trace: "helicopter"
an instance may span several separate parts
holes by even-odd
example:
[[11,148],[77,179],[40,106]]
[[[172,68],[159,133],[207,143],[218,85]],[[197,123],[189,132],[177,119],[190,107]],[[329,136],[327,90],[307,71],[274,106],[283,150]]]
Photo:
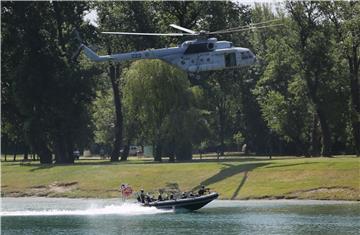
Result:
[[149,59],[160,59],[186,72],[190,75],[199,74],[200,72],[238,68],[255,64],[256,62],[256,57],[250,49],[242,47],[236,47],[229,41],[218,41],[217,38],[210,36],[221,34],[238,32],[281,25],[281,24],[264,25],[277,20],[271,20],[269,21],[217,31],[209,32],[203,30],[199,31],[194,31],[174,24],[170,24],[171,27],[183,31],[182,33],[148,33],[126,32],[101,32],[102,34],[119,35],[163,36],[191,36],[195,38],[194,40],[189,40],[176,47],[153,49],[124,53],[105,55],[100,56],[84,44],[81,43],[79,50],[83,49],[86,56],[91,60],[97,62],[102,62],[109,61],[120,62],[132,60]]

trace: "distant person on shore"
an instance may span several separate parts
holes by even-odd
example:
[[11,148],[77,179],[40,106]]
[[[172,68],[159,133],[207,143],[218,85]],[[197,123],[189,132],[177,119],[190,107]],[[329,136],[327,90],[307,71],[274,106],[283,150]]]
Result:
[[248,152],[247,144],[243,144],[242,149],[243,154],[247,154]]

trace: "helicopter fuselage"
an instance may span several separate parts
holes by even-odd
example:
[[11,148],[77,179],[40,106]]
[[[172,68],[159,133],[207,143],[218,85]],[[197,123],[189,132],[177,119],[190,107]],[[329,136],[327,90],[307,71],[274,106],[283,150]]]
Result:
[[254,64],[256,61],[254,54],[247,48],[237,47],[233,47],[231,42],[225,41],[219,41],[215,38],[208,39],[198,39],[190,41],[186,41],[177,47],[158,49],[151,49],[149,50],[99,56],[89,48],[82,44],[82,46],[86,55],[92,60],[97,62],[112,61],[119,62],[132,60],[149,59],[160,59],[179,68],[189,73],[197,73],[206,71],[219,70],[246,66]]

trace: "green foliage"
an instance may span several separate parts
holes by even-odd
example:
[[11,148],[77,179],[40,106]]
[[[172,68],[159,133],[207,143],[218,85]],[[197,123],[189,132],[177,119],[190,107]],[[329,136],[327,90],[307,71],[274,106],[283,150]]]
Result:
[[[251,7],[232,2],[184,2],[4,2],[1,7],[2,15],[2,81],[2,146],[7,152],[26,151],[38,153],[44,163],[50,161],[53,153],[57,162],[72,162],[72,151],[76,148],[82,148],[92,141],[116,149],[133,143],[154,145],[156,160],[161,160],[161,156],[169,156],[173,159],[190,160],[192,149],[198,148],[205,151],[232,150],[242,144],[247,144],[251,152],[262,153],[273,152],[297,154],[319,154],[321,146],[324,153],[358,151],[360,137],[359,106],[359,15],[360,4],[356,2],[285,2],[285,8],[280,8],[275,12],[268,4],[257,4]],[[201,74],[202,78],[196,85],[189,83],[186,74],[160,61],[144,61],[121,64],[93,64],[81,56],[74,62],[71,58],[79,43],[74,40],[72,30],[77,28],[87,43],[99,45],[99,53],[113,53],[163,47],[180,43],[189,38],[126,36],[99,36],[93,27],[83,22],[84,12],[94,7],[98,13],[99,31],[167,32],[171,22],[195,30],[203,29],[212,31],[276,19],[284,26],[217,36],[219,40],[230,40],[235,46],[248,47],[255,52],[259,64],[234,71],[227,70]]]
[[245,139],[242,133],[241,132],[237,132],[237,133],[233,135],[234,142],[239,146],[243,144]]
[[94,138],[95,143],[106,145],[110,145],[114,138],[114,132],[113,132],[115,112],[114,108],[113,99],[110,89],[102,92],[98,92],[97,98],[93,103],[93,117],[95,125]]
[[175,156],[177,160],[184,160],[191,159],[192,137],[195,132],[197,120],[197,112],[192,107],[192,92],[189,87],[185,74],[177,69],[158,60],[141,61],[134,62],[125,73],[124,78],[125,85],[123,95],[124,107],[127,113],[126,116],[128,120],[137,120],[140,124],[139,133],[143,139],[148,140],[143,144],[150,144],[155,146],[155,151],[158,150],[155,155],[155,160],[161,160],[161,156],[165,151]]
[[298,142],[303,143],[307,141],[308,136],[311,113],[309,107],[309,102],[306,95],[306,85],[299,77],[299,58],[291,45],[292,39],[286,38],[277,38],[267,40],[267,49],[266,60],[268,63],[264,72],[261,78],[258,82],[254,93],[257,97],[261,108],[262,115],[268,126],[272,130],[279,136],[288,142]]
[[[76,147],[80,148],[88,143],[91,138],[91,124],[89,116],[89,105],[94,96],[94,89],[95,85],[89,75],[97,73],[94,68],[86,68],[70,60],[75,47],[74,41],[69,40],[72,36],[72,29],[83,27],[82,14],[89,6],[82,2],[67,3],[31,2],[9,2],[2,5],[2,43],[5,49],[2,66],[7,99],[14,106],[10,112],[6,111],[6,115],[16,114],[20,121],[21,134],[25,137],[26,145],[30,146],[32,150],[40,156],[42,163],[52,163],[51,152],[55,153],[56,162],[73,163],[72,151]],[[16,125],[11,116],[6,118],[9,123]]]

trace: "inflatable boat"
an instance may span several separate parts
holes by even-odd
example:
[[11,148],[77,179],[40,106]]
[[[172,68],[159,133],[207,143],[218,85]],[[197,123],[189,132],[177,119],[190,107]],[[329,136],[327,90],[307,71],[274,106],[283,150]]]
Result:
[[183,210],[187,210],[192,211],[197,210],[201,208],[218,197],[218,193],[214,192],[205,195],[199,196],[194,196],[185,198],[160,201],[155,201],[147,203],[143,203],[143,206],[154,207],[155,207],[159,209],[164,209]]

